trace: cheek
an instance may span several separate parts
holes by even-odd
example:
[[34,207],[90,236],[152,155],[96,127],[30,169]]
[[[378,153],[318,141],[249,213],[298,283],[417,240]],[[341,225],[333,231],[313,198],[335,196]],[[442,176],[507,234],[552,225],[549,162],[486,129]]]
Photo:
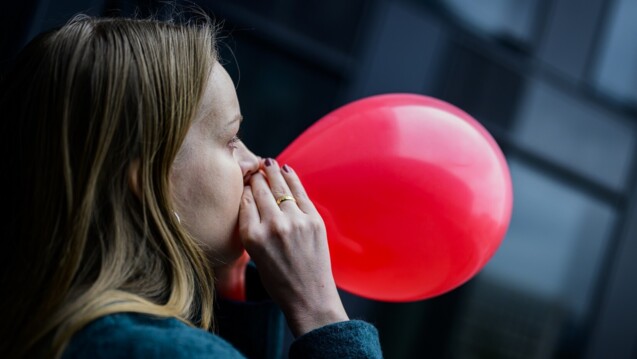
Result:
[[243,191],[243,174],[240,167],[231,155],[223,156],[216,152],[216,156],[209,155],[196,158],[191,158],[176,167],[171,178],[175,195],[176,204],[179,210],[187,214],[192,224],[197,223],[197,227],[205,223],[210,224],[214,223],[216,228],[220,229],[228,226],[232,226],[236,221],[238,214],[240,202]]
[[227,188],[227,192],[230,198],[229,198],[235,205],[238,213],[238,208],[240,203],[244,185],[243,180],[243,174],[241,169],[237,163],[233,162],[229,168],[228,168],[225,187]]
[[199,206],[210,201],[209,180],[205,180],[211,176],[206,175],[205,167],[196,165],[196,163],[185,166],[181,166],[174,171],[171,179],[176,201],[181,207],[190,207]]
[[[171,176],[171,184],[173,192],[173,198],[180,216],[190,226],[199,227],[201,223],[211,221],[210,217],[214,215],[216,205],[221,199],[219,198],[218,187],[214,184],[218,181],[222,174],[216,172],[213,165],[215,160],[204,148],[200,148],[199,151],[189,151],[186,156],[181,157],[175,164]],[[189,228],[192,230],[197,228]]]
[[204,245],[205,250],[219,260],[226,261],[236,258],[243,250],[241,243],[236,237],[236,232],[241,198],[243,191],[243,174],[241,168],[230,153],[209,153],[199,152],[197,159],[191,158],[177,166],[171,177],[177,209],[182,219],[182,223],[193,236]]

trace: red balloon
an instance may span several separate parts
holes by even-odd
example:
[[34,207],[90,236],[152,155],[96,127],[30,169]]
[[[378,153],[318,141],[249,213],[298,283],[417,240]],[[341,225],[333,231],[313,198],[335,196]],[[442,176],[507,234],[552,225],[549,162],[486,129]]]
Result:
[[501,243],[510,222],[512,203],[512,190],[509,170],[501,150],[491,136],[478,122],[456,107],[439,100],[415,94],[387,94],[370,97],[350,103],[328,114],[303,133],[278,156],[278,161],[292,166],[299,175],[326,224],[334,277],[339,288],[363,297],[381,301],[402,302],[425,299],[450,291],[470,279],[487,263]]

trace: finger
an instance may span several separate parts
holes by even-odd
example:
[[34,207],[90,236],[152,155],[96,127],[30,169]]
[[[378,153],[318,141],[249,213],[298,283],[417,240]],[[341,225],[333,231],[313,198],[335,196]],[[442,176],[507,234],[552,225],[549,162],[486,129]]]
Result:
[[318,213],[316,208],[309,198],[302,183],[296,172],[287,164],[283,166],[281,174],[285,181],[292,194],[296,200],[297,205],[305,214]]
[[[276,200],[283,198],[281,197],[292,195],[291,191],[288,185],[281,172],[281,170],[277,162],[273,159],[268,158],[265,162],[265,172],[273,195]],[[292,200],[286,200],[279,203],[279,207],[283,210],[284,209],[291,209],[296,207],[298,208]]]
[[281,212],[276,203],[275,198],[263,174],[261,173],[255,173],[251,178],[252,193],[262,222],[270,218],[280,215]]
[[239,211],[239,230],[241,234],[241,237],[246,237],[251,231],[252,227],[261,222],[260,216],[253,194],[251,186],[244,186],[244,189],[240,206]]

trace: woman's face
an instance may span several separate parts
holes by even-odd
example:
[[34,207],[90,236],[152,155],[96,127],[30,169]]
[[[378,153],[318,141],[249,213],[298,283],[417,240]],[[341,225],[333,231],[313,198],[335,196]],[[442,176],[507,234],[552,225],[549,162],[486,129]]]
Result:
[[171,174],[171,183],[175,200],[177,213],[182,224],[203,246],[215,265],[228,263],[242,254],[243,248],[237,234],[237,224],[239,207],[245,181],[259,168],[259,159],[236,137],[242,120],[239,104],[233,83],[227,72],[219,63],[215,63],[194,121],[176,157]]

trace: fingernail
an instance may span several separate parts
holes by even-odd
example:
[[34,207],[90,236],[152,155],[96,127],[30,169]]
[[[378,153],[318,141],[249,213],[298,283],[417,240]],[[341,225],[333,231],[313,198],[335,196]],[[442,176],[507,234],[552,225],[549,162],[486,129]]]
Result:
[[271,165],[272,164],[272,160],[271,162],[270,158],[267,158],[265,161],[265,163],[266,167]]
[[291,172],[290,171],[290,169],[288,165],[286,164],[284,164],[283,168],[282,166],[283,171],[285,171],[287,173]]

